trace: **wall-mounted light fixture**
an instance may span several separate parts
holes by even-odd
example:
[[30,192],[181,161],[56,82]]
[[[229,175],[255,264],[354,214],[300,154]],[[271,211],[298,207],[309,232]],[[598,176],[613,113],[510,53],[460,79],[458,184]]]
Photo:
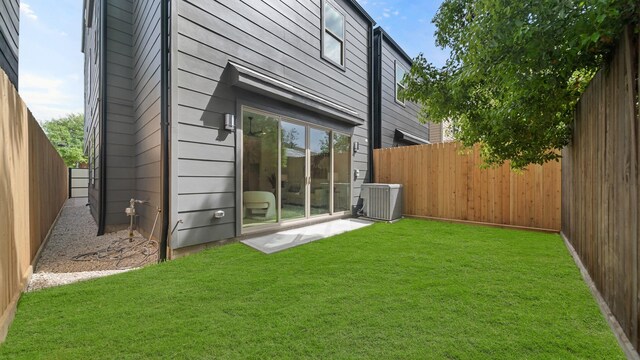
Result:
[[359,142],[355,142],[353,145],[353,154],[355,155],[359,150]]
[[233,114],[225,114],[225,130],[232,131],[234,131],[236,127],[235,122],[235,115]]

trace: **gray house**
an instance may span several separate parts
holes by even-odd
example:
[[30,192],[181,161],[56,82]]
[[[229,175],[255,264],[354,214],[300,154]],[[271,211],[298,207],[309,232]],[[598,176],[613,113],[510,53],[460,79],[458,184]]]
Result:
[[419,121],[420,105],[404,99],[402,79],[412,66],[413,59],[379,26],[374,31],[374,93],[373,144],[374,148],[386,148],[400,146],[424,144],[430,143],[430,127],[439,127],[432,124],[424,124]]
[[19,0],[3,0],[0,4],[0,68],[4,70],[7,75],[16,88],[18,87],[18,59],[19,37],[19,22],[20,12],[19,8],[20,4]]
[[161,241],[161,256],[174,257],[218,242],[351,215],[359,203],[360,187],[370,177],[370,144],[373,116],[373,21],[355,0],[243,1],[232,0],[85,0],[83,50],[85,57],[85,126],[86,150],[90,158],[89,204],[101,233],[123,227],[128,221],[123,211],[132,197],[149,203],[139,207],[138,230],[148,236],[159,209],[161,215],[154,236]]

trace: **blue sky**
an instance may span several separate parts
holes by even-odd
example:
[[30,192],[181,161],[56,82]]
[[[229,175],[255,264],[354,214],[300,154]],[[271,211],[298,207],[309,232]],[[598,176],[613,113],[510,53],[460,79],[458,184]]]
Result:
[[436,46],[434,35],[435,27],[431,22],[443,0],[357,0],[384,30],[413,58],[420,53],[424,54],[428,60],[438,66],[444,65],[448,54]]
[[81,36],[82,0],[27,0],[21,2],[19,53],[19,92],[37,119],[42,122],[74,112],[83,112],[84,87],[83,82],[83,56],[81,52]]
[[[20,43],[20,70],[19,91],[38,121],[45,121],[76,112],[83,113],[83,56],[81,52],[81,36],[82,0],[25,0],[21,2]],[[433,35],[434,27],[431,21],[442,0],[358,0],[376,21],[413,57],[422,52],[436,65],[442,65],[446,59],[446,54],[435,46]]]

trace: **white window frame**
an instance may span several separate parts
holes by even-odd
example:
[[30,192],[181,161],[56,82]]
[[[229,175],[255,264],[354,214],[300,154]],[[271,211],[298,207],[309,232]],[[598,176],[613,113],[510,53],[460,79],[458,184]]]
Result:
[[[403,88],[401,89],[406,90],[406,87],[399,82],[398,79],[398,70],[399,66],[407,75],[408,71],[396,60],[394,60],[394,80],[395,84],[394,89],[394,96],[396,103],[401,104],[399,105],[405,106],[406,104],[406,99],[398,99],[398,87]],[[402,80],[401,78],[400,81]]]
[[[345,13],[339,6],[332,1],[327,0],[323,0],[321,6],[322,6],[321,11],[321,55],[323,59],[324,59],[333,65],[343,70],[346,70],[346,48],[347,44],[346,39],[347,27],[347,23]],[[344,33],[342,38],[326,27],[325,20],[326,19],[325,12],[325,3],[332,7],[335,11],[341,15],[343,20],[343,29]],[[332,59],[325,55],[325,36],[331,36],[342,44],[341,59],[341,64],[336,62]]]

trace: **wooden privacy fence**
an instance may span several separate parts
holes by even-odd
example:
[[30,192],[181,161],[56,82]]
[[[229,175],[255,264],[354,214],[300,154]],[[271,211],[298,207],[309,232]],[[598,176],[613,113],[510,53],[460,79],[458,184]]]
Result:
[[639,49],[638,38],[631,35],[634,31],[627,29],[610,64],[596,75],[581,99],[576,111],[572,143],[563,151],[563,172],[562,231],[577,253],[603,298],[616,318],[632,344],[638,349],[639,337],[638,323],[639,269],[640,264],[638,243],[639,227],[639,172],[638,168],[639,144],[639,121],[636,104],[639,86],[637,82]]
[[481,169],[481,161],[478,148],[465,152],[457,142],[374,150],[374,167],[375,181],[383,183],[396,183],[404,185],[404,215],[477,222],[560,231],[560,212],[561,171],[559,162],[551,162],[541,166],[531,166],[521,173],[513,173],[507,164],[497,168]]
[[32,270],[32,264],[39,250],[68,195],[68,175],[67,168],[55,149],[31,114],[4,72],[0,69],[0,342],[4,339],[7,330],[13,316],[18,299]]

